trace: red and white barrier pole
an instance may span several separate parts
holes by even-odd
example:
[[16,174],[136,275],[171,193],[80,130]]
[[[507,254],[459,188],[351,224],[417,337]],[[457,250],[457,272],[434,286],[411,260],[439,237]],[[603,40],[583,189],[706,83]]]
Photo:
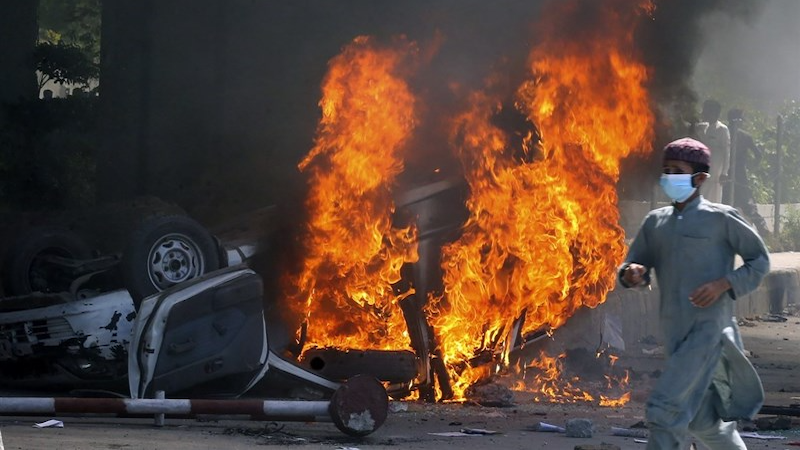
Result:
[[350,435],[363,436],[372,433],[382,425],[388,415],[388,397],[382,384],[372,377],[356,376],[340,386],[329,401],[269,400],[148,399],[102,398],[74,398],[0,397],[0,414],[5,415],[51,414],[55,415],[90,414],[114,414],[121,417],[130,416],[155,415],[157,424],[159,415],[179,416],[212,415],[246,415],[256,420],[291,421],[331,421],[343,432]]

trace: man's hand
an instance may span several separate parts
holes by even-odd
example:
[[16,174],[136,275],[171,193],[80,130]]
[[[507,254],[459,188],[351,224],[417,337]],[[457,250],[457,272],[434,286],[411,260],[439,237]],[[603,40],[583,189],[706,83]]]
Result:
[[625,283],[629,286],[633,287],[643,285],[647,283],[644,276],[648,270],[642,264],[632,263],[626,267],[622,274],[622,278]]
[[711,306],[719,299],[721,295],[732,287],[726,278],[720,278],[720,279],[704,284],[699,287],[693,292],[690,294],[689,299],[695,307],[705,308]]

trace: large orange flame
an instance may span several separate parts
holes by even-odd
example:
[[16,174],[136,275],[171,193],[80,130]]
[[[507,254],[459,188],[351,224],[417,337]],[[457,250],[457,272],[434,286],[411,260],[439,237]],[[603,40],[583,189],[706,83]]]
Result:
[[[541,352],[538,359],[532,362],[526,369],[526,371],[536,371],[541,372],[534,376],[530,382],[531,386],[525,386],[530,390],[532,390],[538,394],[533,400],[540,401],[547,401],[563,403],[575,403],[581,401],[590,402],[594,401],[594,397],[589,393],[573,385],[577,380],[564,380],[562,376],[563,371],[561,361],[566,355],[562,354],[555,358],[547,356],[544,352]],[[526,385],[529,383],[526,378]]]
[[[575,35],[562,32],[578,10],[578,1],[553,1],[539,24],[545,38],[530,52],[530,78],[515,91],[514,106],[540,133],[530,132],[519,143],[493,120],[504,107],[500,97],[492,94],[494,84],[467,96],[469,107],[452,119],[451,144],[462,162],[470,190],[469,217],[459,240],[443,248],[444,294],[429,300],[426,312],[449,367],[456,398],[460,398],[468,386],[494,369],[468,365],[479,350],[501,353],[499,347],[517,317],[525,315],[523,334],[539,329],[560,327],[581,306],[595,307],[604,301],[614,282],[614,269],[624,255],[623,233],[619,221],[616,190],[621,160],[631,153],[649,151],[654,120],[644,86],[648,70],[637,60],[632,32],[643,9],[630,7],[628,0],[580,3],[596,8],[592,23]],[[414,291],[394,292],[402,265],[417,260],[415,229],[392,227],[391,187],[403,167],[404,148],[416,125],[418,103],[401,74],[404,59],[415,52],[414,46],[403,40],[390,47],[381,47],[368,38],[359,37],[330,62],[320,105],[323,113],[313,149],[299,166],[310,175],[306,251],[302,273],[293,280],[295,310],[307,318],[310,345],[382,349],[408,349],[409,339],[397,302]],[[571,390],[548,385],[541,392],[555,398]],[[542,354],[539,369],[554,363]],[[591,399],[584,391],[570,394],[573,398]],[[610,405],[626,399],[600,399]],[[555,381],[559,373],[549,371]]]
[[623,231],[619,225],[616,189],[621,159],[633,152],[647,150],[652,138],[653,119],[645,86],[647,69],[634,58],[633,30],[639,11],[621,9],[622,2],[603,2],[592,24],[597,33],[584,28],[578,37],[557,31],[573,19],[577,2],[554,2],[541,23],[546,39],[533,49],[530,60],[532,79],[520,86],[516,96],[516,108],[538,127],[542,139],[538,146],[533,133],[526,137],[520,150],[510,149],[508,137],[490,120],[501,108],[499,101],[484,93],[473,93],[471,107],[453,121],[452,141],[463,161],[472,196],[467,200],[471,215],[460,240],[444,248],[443,259],[445,298],[432,313],[447,363],[451,365],[457,394],[475,380],[456,363],[470,359],[476,350],[510,328],[512,319],[527,311],[524,333],[543,327],[559,328],[580,306],[594,307],[603,302],[614,283],[614,269],[624,256]]
[[[537,358],[522,369],[520,379],[515,386],[515,390],[534,393],[534,401],[541,402],[560,403],[597,402],[597,406],[611,407],[624,406],[630,399],[630,391],[616,397],[600,394],[598,399],[589,392],[589,390],[609,393],[627,389],[629,385],[629,372],[625,371],[624,377],[615,377],[605,374],[606,386],[590,386],[596,383],[587,382],[574,375],[568,377],[564,376],[563,362],[567,355],[563,353],[555,357],[550,357],[543,350]],[[611,367],[613,366],[616,357],[610,356]]]
[[415,52],[414,46],[403,39],[398,40],[391,46],[379,46],[368,37],[358,37],[329,63],[329,70],[322,87],[323,94],[320,103],[322,115],[313,149],[298,166],[310,174],[310,186],[307,203],[309,219],[302,273],[292,281],[297,295],[290,304],[307,319],[308,327],[308,343],[312,346],[383,349],[408,348],[409,342],[403,317],[396,302],[414,291],[394,292],[393,284],[399,282],[401,265],[417,260],[415,229],[409,228],[394,228],[391,220],[394,209],[390,188],[403,169],[403,149],[416,124],[416,101],[400,72],[406,62]]

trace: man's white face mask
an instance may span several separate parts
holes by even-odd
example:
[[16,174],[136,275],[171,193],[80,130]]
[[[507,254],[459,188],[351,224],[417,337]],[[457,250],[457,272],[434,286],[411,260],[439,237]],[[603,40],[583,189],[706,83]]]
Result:
[[700,173],[693,174],[662,174],[660,180],[660,184],[663,190],[668,197],[677,203],[681,203],[685,201],[694,194],[697,189],[692,183],[692,178]]

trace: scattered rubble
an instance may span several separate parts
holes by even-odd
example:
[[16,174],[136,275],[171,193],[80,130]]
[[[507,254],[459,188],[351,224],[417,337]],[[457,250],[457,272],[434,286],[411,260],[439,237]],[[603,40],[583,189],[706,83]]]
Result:
[[408,411],[408,402],[393,401],[389,403],[389,412],[393,413],[406,412]]
[[789,319],[783,315],[777,314],[767,314],[769,315],[762,316],[757,319],[764,322],[785,322]]
[[571,419],[566,422],[566,437],[583,438],[591,438],[593,433],[593,424],[591,420],[587,419],[579,418]]
[[787,416],[772,416],[760,417],[755,420],[755,424],[758,430],[762,431],[773,430],[787,430],[791,428],[792,423],[791,418]]
[[629,437],[644,438],[648,438],[648,430],[641,428],[623,428],[611,426],[611,434],[617,436]]
[[467,390],[466,395],[471,401],[482,406],[499,407],[509,407],[514,405],[514,396],[513,391],[507,387],[494,382],[487,382],[489,383],[473,385]]
[[541,432],[551,432],[566,433],[566,428],[550,424],[543,422],[539,422],[535,430]]
[[33,427],[36,428],[63,428],[64,426],[64,422],[59,420],[53,419],[43,422],[34,424]]
[[751,318],[741,318],[739,319],[738,320],[738,326],[743,327],[753,327],[757,326],[757,324],[753,322]]
[[759,413],[763,415],[793,416],[794,417],[800,416],[800,404],[792,404],[788,406],[763,405]]
[[770,435],[766,435],[755,432],[744,432],[739,434],[743,438],[763,440],[784,440],[787,438],[783,436]]
[[497,431],[477,428],[462,428],[460,431],[463,433],[468,434],[486,435],[490,435],[501,434]]
[[612,444],[604,443],[599,444],[588,444],[576,445],[573,450],[622,450],[619,446]]

